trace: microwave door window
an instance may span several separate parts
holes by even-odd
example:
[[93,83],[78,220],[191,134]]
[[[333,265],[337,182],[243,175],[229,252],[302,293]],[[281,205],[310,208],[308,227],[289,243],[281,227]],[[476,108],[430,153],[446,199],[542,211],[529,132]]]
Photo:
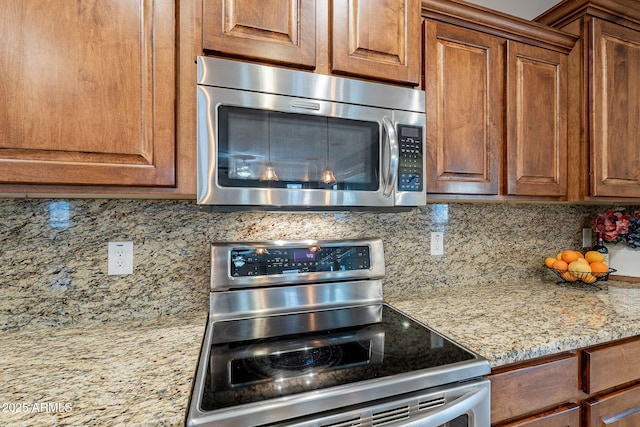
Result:
[[379,187],[380,141],[378,122],[331,118],[320,116],[278,112],[221,105],[219,109],[218,172],[218,182],[220,186],[231,187],[313,189],[322,189],[376,191]]
[[329,118],[329,138],[328,165],[334,172],[337,180],[348,190],[377,191],[379,187],[380,149],[380,136],[378,122],[371,122]]

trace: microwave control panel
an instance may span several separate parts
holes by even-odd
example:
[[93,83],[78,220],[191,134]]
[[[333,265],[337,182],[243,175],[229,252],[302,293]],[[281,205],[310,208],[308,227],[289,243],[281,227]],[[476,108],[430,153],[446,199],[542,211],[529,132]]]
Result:
[[304,273],[325,271],[368,270],[371,264],[370,251],[369,246],[348,246],[326,247],[307,247],[269,248],[246,250],[231,250],[230,276],[235,277],[241,277]]
[[400,157],[399,158],[398,185],[398,191],[420,192],[423,191],[424,161],[423,152],[423,136],[421,127],[405,125],[398,125],[397,133],[398,133]]

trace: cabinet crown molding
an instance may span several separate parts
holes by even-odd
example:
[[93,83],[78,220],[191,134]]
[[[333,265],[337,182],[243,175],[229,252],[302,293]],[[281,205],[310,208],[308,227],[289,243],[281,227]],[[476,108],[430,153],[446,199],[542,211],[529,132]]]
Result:
[[463,1],[453,0],[444,1],[440,0],[422,0],[422,17],[430,18],[509,39],[565,53],[570,52],[577,40],[577,36],[541,24],[516,17]]
[[616,21],[621,24],[640,29],[640,2],[635,0],[564,0],[534,19],[538,23],[559,28],[585,15],[589,15],[612,21]]

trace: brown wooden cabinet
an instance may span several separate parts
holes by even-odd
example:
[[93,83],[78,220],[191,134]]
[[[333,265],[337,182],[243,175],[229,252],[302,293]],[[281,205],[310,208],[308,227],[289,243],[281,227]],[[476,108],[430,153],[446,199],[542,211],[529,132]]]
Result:
[[304,68],[315,68],[316,60],[315,45],[316,41],[315,30],[316,13],[314,0],[262,0],[258,6],[254,0],[203,0],[203,49],[232,56],[241,56],[251,59],[293,65]]
[[567,192],[567,55],[575,42],[575,37],[465,3],[424,0],[423,4],[425,53],[425,86],[427,99],[427,147],[427,190],[431,196],[488,196],[492,197],[527,196],[563,201]]
[[580,427],[580,406],[575,404],[569,404],[558,407],[552,410],[543,412],[520,420],[498,424],[499,427]]
[[420,0],[333,0],[331,8],[332,12],[331,27],[331,66],[334,73],[419,85],[421,78],[421,35]]
[[[541,419],[556,419],[560,418],[555,408],[574,402],[580,393],[579,382],[579,360],[575,354],[563,354],[520,365],[506,367],[494,370],[490,377],[492,387],[491,400],[491,419],[493,424],[520,417],[525,414],[536,414],[535,418],[539,424]],[[525,420],[520,420],[516,423],[508,423],[509,426],[526,425],[534,419],[529,418]],[[537,413],[551,408],[551,412]],[[574,417],[566,414],[562,417]],[[542,425],[553,425],[548,423]]]
[[262,62],[287,65],[326,74],[339,74],[416,86],[420,84],[421,78],[420,25],[420,0],[335,0],[331,1],[297,0],[265,0],[258,9],[254,0],[203,0],[203,23],[202,48],[206,53],[215,54]]
[[430,194],[474,194],[497,195],[499,190],[503,125],[504,73],[503,68],[505,46],[502,38],[453,25],[429,19],[425,21],[425,83],[427,111],[427,189]]
[[[123,1],[119,0],[71,2],[59,0],[44,3],[37,0],[6,0],[0,18],[0,35],[3,47],[0,51],[0,68],[3,76],[0,85],[0,97],[6,101],[0,115],[0,184],[36,184],[114,186],[176,187],[176,9],[172,0]],[[20,187],[3,186],[2,190],[22,191]],[[59,187],[42,187],[41,191],[56,191]]]
[[626,339],[540,359],[494,369],[490,376],[492,391],[491,416],[494,427],[600,427],[604,426],[621,427],[637,427],[640,423],[640,348],[640,336]]
[[638,141],[640,121],[640,3],[634,0],[574,0],[564,1],[541,16],[537,20],[580,36],[576,49],[571,53],[569,65],[570,103],[576,106],[570,113],[570,171],[571,177],[570,200],[621,199],[625,201],[640,198],[640,145]]
[[506,194],[520,196],[551,196],[563,199],[567,197],[567,53],[560,52],[512,41],[507,41],[507,67],[506,126],[507,130],[506,151]]
[[587,400],[584,404],[584,409],[585,427],[636,427],[640,425],[640,385],[636,385],[631,387]]
[[614,345],[605,345],[593,347],[583,351],[582,383],[584,392],[591,395],[599,393],[583,402],[584,410],[585,427],[599,427],[603,426],[620,427],[634,427],[640,425],[640,360],[640,339],[622,340]]

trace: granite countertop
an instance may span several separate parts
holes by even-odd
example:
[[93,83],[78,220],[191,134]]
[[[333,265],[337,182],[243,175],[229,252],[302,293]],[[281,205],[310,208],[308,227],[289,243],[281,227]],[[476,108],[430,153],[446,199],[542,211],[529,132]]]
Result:
[[389,303],[402,311],[489,360],[493,367],[599,344],[640,334],[640,285],[615,281],[597,282],[603,289],[595,291],[585,285],[581,288],[560,286],[551,275],[546,278],[514,283],[501,283],[482,285],[461,285],[454,288],[441,288],[429,289],[408,295],[395,295],[387,299]]
[[[88,425],[183,426],[206,321],[206,314],[184,318],[169,316],[147,321],[109,322],[99,325],[18,331],[3,334],[0,361],[3,368],[0,378],[0,424],[4,426],[65,426]],[[488,359],[494,367],[640,334],[640,287],[619,282],[608,282],[600,292],[560,287],[550,278],[523,282],[486,285],[461,285],[451,288],[431,288],[410,294],[388,295],[390,304]]]
[[109,322],[100,325],[78,326],[50,329],[26,330],[3,334],[0,355],[0,425],[5,426],[179,426],[183,425],[206,322],[206,314],[186,318],[166,317],[143,321]]

